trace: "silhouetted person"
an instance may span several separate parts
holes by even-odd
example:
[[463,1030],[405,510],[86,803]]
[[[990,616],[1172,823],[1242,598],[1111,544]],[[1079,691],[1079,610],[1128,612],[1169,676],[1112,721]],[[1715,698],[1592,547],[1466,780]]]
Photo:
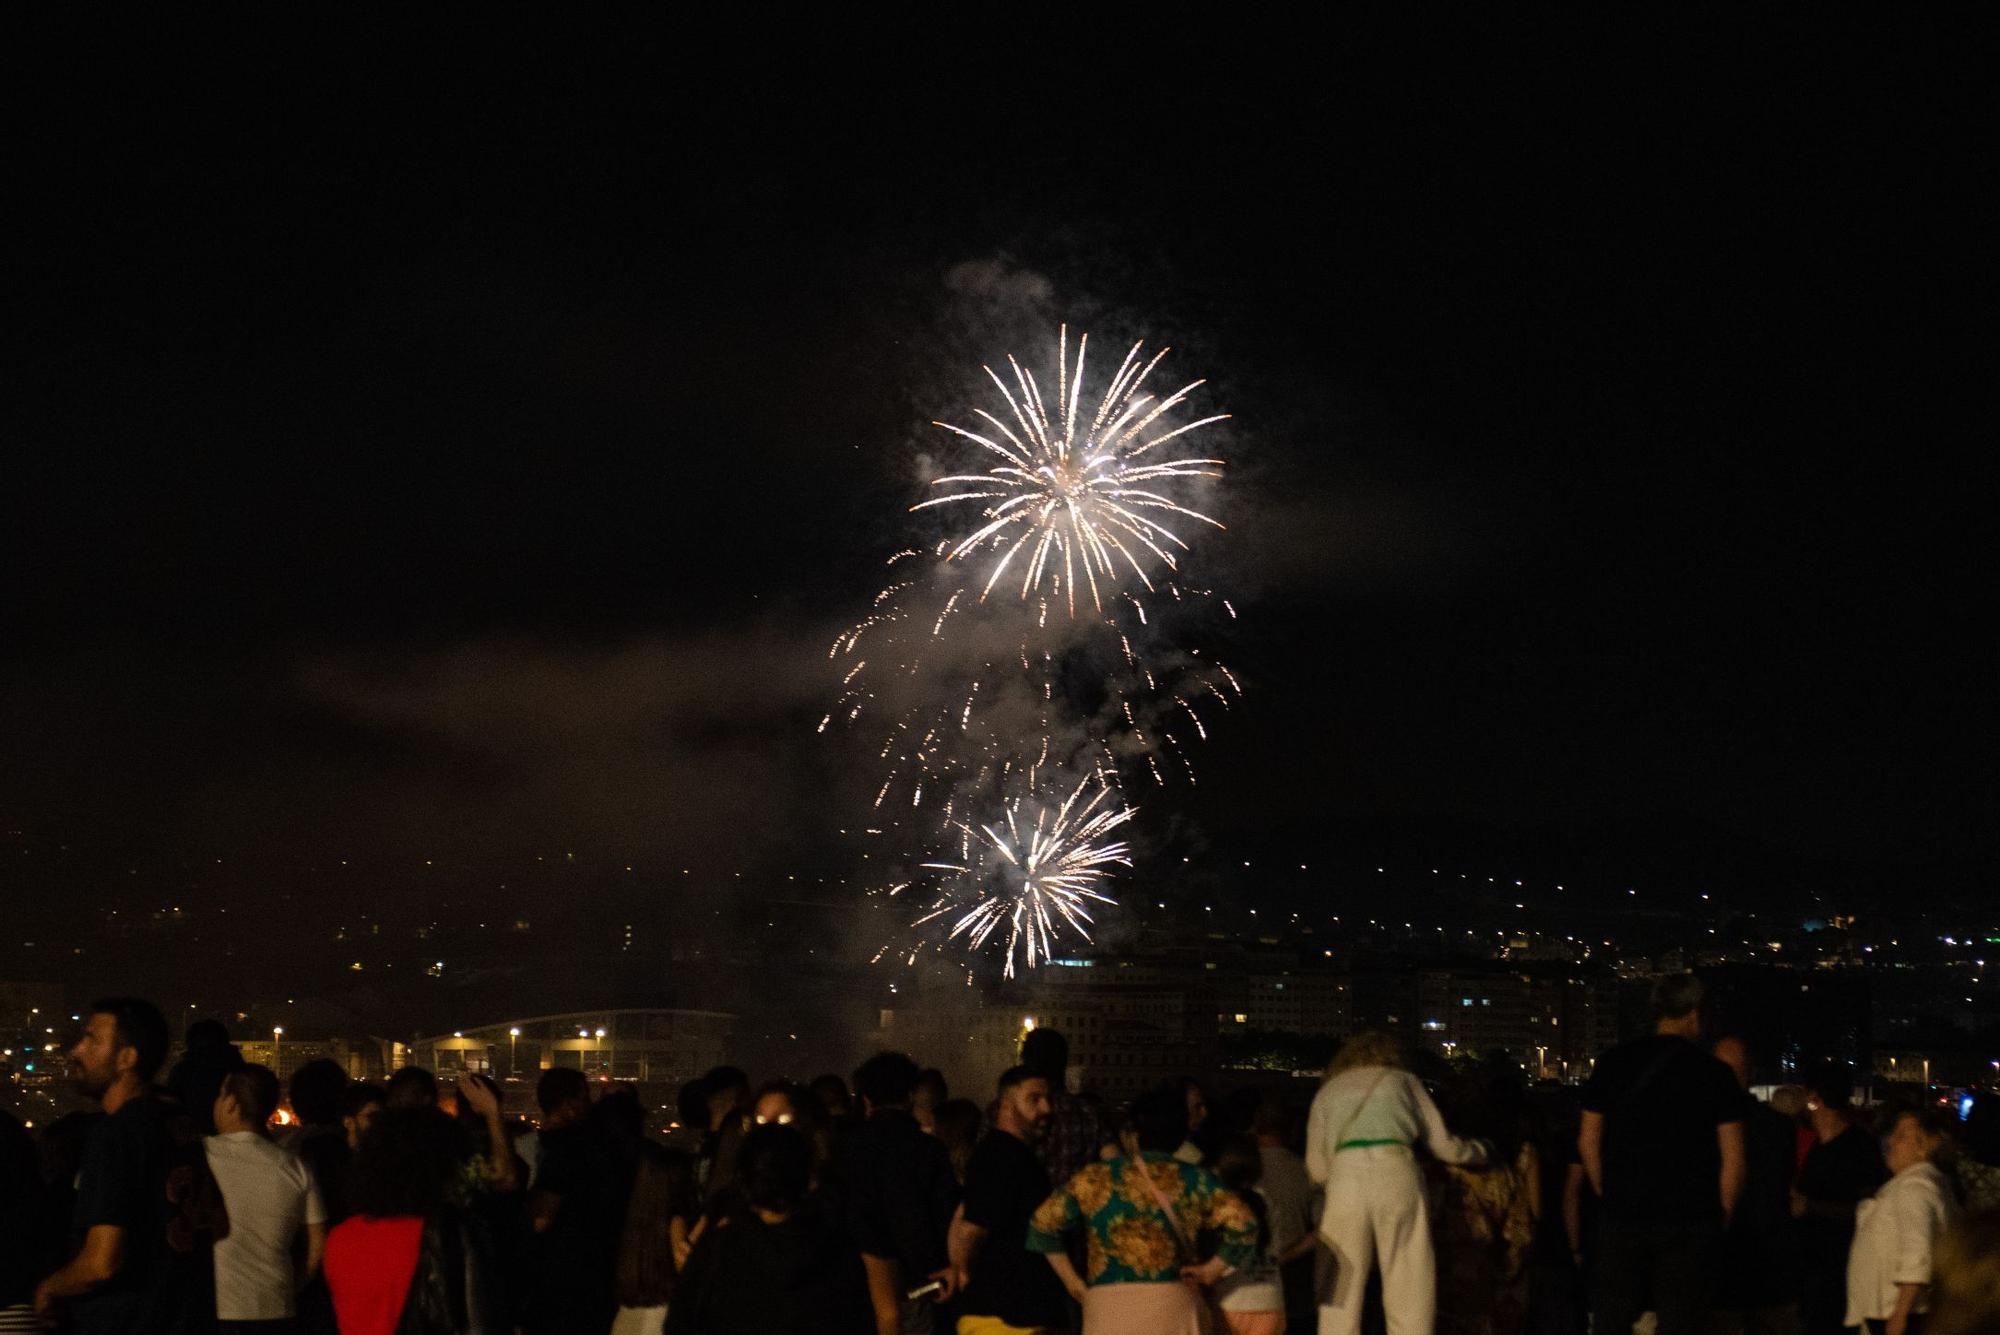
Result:
[[1206,1087],[1199,1081],[1192,1078],[1183,1078],[1180,1082],[1187,1109],[1188,1136],[1174,1154],[1177,1159],[1192,1164],[1200,1164],[1212,1158],[1214,1149],[1219,1148],[1218,1127],[1211,1115]]
[[1041,1026],[1028,1033],[1021,1047],[1021,1064],[1036,1070],[1048,1081],[1051,1100],[1051,1119],[1040,1149],[1052,1183],[1060,1186],[1088,1163],[1097,1162],[1110,1138],[1096,1107],[1069,1091],[1066,1083],[1069,1054],[1068,1040],[1058,1031]]
[[[386,1102],[383,1088],[371,1083],[350,1081],[341,1089],[337,1100],[335,1125],[331,1133],[310,1135],[301,1142],[299,1153],[314,1176],[329,1230],[351,1216],[348,1184],[359,1143]],[[309,1280],[299,1297],[299,1329],[303,1335],[338,1335],[338,1325],[323,1268]]]
[[[306,1062],[293,1073],[287,1089],[296,1124],[273,1135],[277,1143],[297,1155],[310,1174],[318,1192],[326,1225],[336,1223],[345,1215],[337,1213],[331,1198],[340,1191],[351,1151],[343,1121],[343,1097],[351,1079],[337,1062],[322,1057]],[[315,1270],[297,1299],[297,1328],[306,1335],[332,1335],[334,1329],[332,1309],[323,1278]]]
[[1584,1090],[1578,1152],[1601,1202],[1594,1329],[1624,1333],[1649,1308],[1658,1314],[1659,1335],[1695,1335],[1704,1328],[1712,1304],[1721,1240],[1740,1198],[1745,1172],[1742,1094],[1727,1067],[1697,1045],[1703,989],[1692,973],[1664,977],[1652,990],[1653,1034],[1623,1044],[1600,1057]]
[[665,1329],[668,1335],[865,1335],[879,1327],[872,1317],[862,1266],[850,1240],[809,1194],[813,1152],[807,1138],[788,1125],[756,1126],[744,1137],[733,1177],[740,1187],[745,1209],[705,1230],[677,1282]]
[[754,1097],[747,1073],[733,1066],[717,1066],[701,1077],[707,1122],[697,1155],[697,1173],[702,1186],[704,1200],[712,1213],[729,1191],[741,1141],[750,1127]]
[[788,1125],[806,1135],[814,1150],[814,1191],[822,1194],[829,1180],[828,1165],[832,1155],[833,1130],[822,1106],[804,1087],[785,1080],[769,1081],[759,1088],[752,1102],[751,1126],[775,1124]]
[[329,1233],[324,1266],[342,1335],[401,1335],[413,1331],[444,1335],[492,1329],[498,1314],[489,1310],[484,1280],[451,1194],[459,1172],[456,1134],[449,1119],[433,1107],[386,1108],[366,1129],[354,1159],[349,1186],[353,1214]]
[[1051,1183],[1033,1147],[1046,1131],[1050,1115],[1049,1089],[1045,1075],[1018,1065],[1000,1076],[992,1131],[974,1149],[966,1172],[964,1201],[950,1227],[949,1248],[954,1286],[961,1289],[957,1310],[969,1317],[989,1317],[1016,1329],[1067,1328],[1070,1307],[1059,1278],[1039,1256],[1025,1250],[1029,1219],[1050,1193]]
[[0,1109],[0,1330],[32,1328],[32,1309],[37,1281],[60,1259],[46,1212],[46,1197],[36,1148],[26,1127],[9,1112]]
[[687,1231],[699,1209],[692,1157],[681,1151],[642,1142],[619,1250],[616,1274],[617,1313],[610,1335],[659,1335],[675,1290],[679,1267],[688,1258]]
[[911,1112],[921,1128],[934,1135],[937,1110],[949,1099],[948,1084],[942,1072],[933,1067],[921,1070],[911,1096]]
[[405,1066],[394,1071],[387,1080],[385,1087],[386,1107],[390,1109],[434,1109],[438,1106],[439,1094],[435,1075],[427,1069],[414,1066]]
[[294,1072],[288,1086],[289,1100],[296,1122],[278,1141],[295,1149],[314,1134],[340,1131],[340,1098],[350,1080],[344,1069],[331,1059],[319,1058],[305,1063]]
[[481,1073],[461,1073],[456,1080],[453,1116],[459,1132],[459,1146],[467,1191],[480,1195],[517,1193],[523,1189],[527,1171],[514,1152],[501,1113],[501,1092],[496,1082]]
[[846,1081],[840,1075],[829,1073],[814,1078],[808,1087],[810,1095],[821,1106],[827,1128],[836,1133],[842,1131],[854,1121],[853,1100]]
[[76,1182],[74,1214],[75,1250],[70,1261],[40,1283],[35,1308],[46,1315],[63,1310],[75,1335],[146,1331],[172,1335],[206,1322],[212,1312],[211,1245],[221,1221],[219,1202],[188,1118],[159,1098],[152,1082],[166,1055],[169,1039],[165,1018],[151,1003],[134,998],[109,998],[92,1003],[70,1057],[80,1091],[96,1099],[104,1114],[90,1128]]
[[[529,1332],[605,1331],[616,1313],[615,1269],[635,1163],[631,1146],[618,1129],[616,1116],[600,1117],[587,1108],[552,1128],[545,1128],[540,1138],[540,1165],[530,1197],[530,1219],[536,1239],[533,1283],[523,1324]],[[566,1098],[560,1106],[567,1115],[576,1113],[576,1100]]]
[[946,1234],[958,1200],[958,1188],[946,1147],[919,1127],[908,1106],[920,1072],[913,1061],[901,1053],[879,1053],[855,1072],[855,1082],[867,1119],[839,1143],[839,1175],[852,1238],[862,1255],[879,1335],[931,1335],[937,1300],[931,1295],[907,1299],[906,1293],[947,1272]]
[[516,1138],[514,1149],[528,1169],[527,1184],[532,1187],[538,1174],[542,1141],[546,1134],[578,1120],[588,1113],[591,1105],[588,1082],[580,1070],[564,1067],[552,1067],[542,1073],[537,1082],[536,1098],[541,1117],[539,1127]]
[[1846,1271],[1858,1203],[1872,1196],[1888,1175],[1876,1138],[1856,1124],[1849,1105],[1852,1084],[1844,1069],[1824,1068],[1811,1083],[1805,1112],[1817,1139],[1793,1181],[1790,1211],[1799,1224],[1801,1280],[1800,1313],[1805,1335],[1835,1335],[1845,1327]]
[[1724,1037],[1715,1044],[1714,1055],[1730,1069],[1742,1091],[1746,1168],[1743,1192],[1725,1238],[1715,1324],[1719,1335],[1791,1335],[1798,1327],[1795,1229],[1788,1206],[1795,1159],[1795,1123],[1749,1095],[1753,1066],[1747,1045],[1737,1037]]
[[1493,1147],[1487,1168],[1438,1165],[1428,1175],[1434,1184],[1432,1229],[1437,1253],[1438,1294],[1436,1327],[1440,1335],[1521,1335],[1528,1321],[1532,1280],[1529,1264],[1542,1205],[1539,1149],[1532,1137],[1520,1068],[1510,1062],[1491,1062],[1459,1076],[1452,1092],[1454,1118]]
[[246,1063],[239,1048],[231,1042],[226,1028],[218,1020],[205,1019],[192,1022],[184,1032],[183,1054],[170,1070],[164,1082],[168,1092],[192,1121],[197,1134],[213,1134],[212,1108],[224,1075],[243,1069]]
[[975,1148],[981,1139],[985,1119],[978,1105],[969,1099],[951,1098],[940,1105],[936,1112],[931,1132],[946,1148],[956,1180],[963,1186]]

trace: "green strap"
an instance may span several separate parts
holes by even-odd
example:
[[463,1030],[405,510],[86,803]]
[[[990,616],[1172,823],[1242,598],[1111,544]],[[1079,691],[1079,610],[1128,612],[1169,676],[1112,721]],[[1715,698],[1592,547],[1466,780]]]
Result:
[[1399,1146],[1407,1148],[1409,1143],[1398,1139],[1353,1139],[1340,1142],[1336,1147],[1336,1152],[1349,1149],[1383,1146]]

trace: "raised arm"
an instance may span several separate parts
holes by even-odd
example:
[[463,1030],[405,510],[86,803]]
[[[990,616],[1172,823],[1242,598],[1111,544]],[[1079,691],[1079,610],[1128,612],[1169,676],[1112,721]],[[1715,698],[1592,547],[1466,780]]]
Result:
[[1423,1142],[1438,1160],[1447,1164],[1473,1166],[1485,1164],[1490,1156],[1490,1148],[1484,1141],[1462,1139],[1450,1132],[1437,1108],[1420,1081],[1406,1073],[1404,1077],[1418,1116]]
[[513,1152],[505,1129],[497,1096],[483,1084],[462,1073],[457,1080],[458,1095],[481,1120],[486,1132],[487,1181],[494,1191],[505,1193],[518,1190],[522,1185]]

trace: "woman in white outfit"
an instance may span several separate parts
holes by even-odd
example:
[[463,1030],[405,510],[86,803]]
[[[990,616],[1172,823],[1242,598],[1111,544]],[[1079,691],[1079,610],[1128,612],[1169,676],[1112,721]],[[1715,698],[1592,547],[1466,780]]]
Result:
[[1846,1325],[1865,1325],[1871,1334],[1908,1335],[1921,1327],[1931,1280],[1933,1246],[1957,1214],[1951,1183],[1933,1161],[1945,1143],[1945,1122],[1935,1112],[1908,1110],[1897,1115],[1885,1145],[1885,1158],[1892,1175],[1873,1197],[1859,1204],[1848,1266]]
[[1484,1143],[1453,1137],[1422,1084],[1402,1066],[1400,1043],[1390,1035],[1363,1032],[1341,1048],[1310,1110],[1306,1162],[1312,1180],[1326,1187],[1320,1234],[1332,1253],[1334,1272],[1331,1296],[1322,1291],[1318,1335],[1358,1335],[1369,1269],[1379,1265],[1388,1335],[1432,1335],[1436,1304],[1436,1268],[1422,1179],[1413,1149],[1419,1142],[1443,1163],[1462,1165],[1484,1164],[1489,1153]]

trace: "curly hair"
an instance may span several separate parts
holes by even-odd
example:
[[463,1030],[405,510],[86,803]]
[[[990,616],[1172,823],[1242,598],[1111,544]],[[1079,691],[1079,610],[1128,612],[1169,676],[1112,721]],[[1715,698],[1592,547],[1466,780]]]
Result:
[[1947,1335],[1982,1335],[2000,1327],[2000,1210],[1988,1209],[1967,1214],[1937,1239],[1927,1329]]
[[1399,1068],[1405,1065],[1402,1042],[1395,1036],[1382,1031],[1369,1030],[1356,1033],[1345,1041],[1328,1067],[1326,1074],[1328,1079],[1347,1070],[1361,1067],[1380,1066]]
[[355,1213],[375,1217],[428,1216],[446,1205],[449,1185],[459,1171],[451,1119],[434,1108],[388,1108],[378,1115],[362,1138],[352,1164],[348,1186],[350,1201]]

